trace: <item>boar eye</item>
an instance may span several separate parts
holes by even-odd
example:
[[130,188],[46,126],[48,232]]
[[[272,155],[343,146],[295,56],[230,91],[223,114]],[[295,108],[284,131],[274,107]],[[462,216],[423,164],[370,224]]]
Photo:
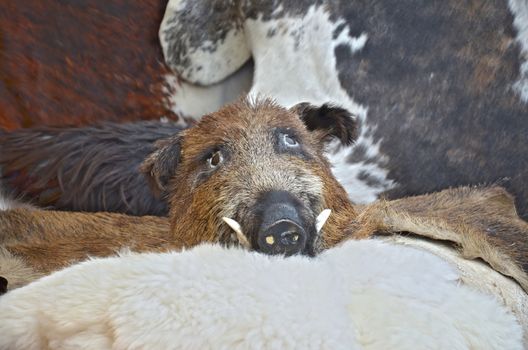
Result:
[[221,151],[214,151],[207,160],[209,167],[213,169],[217,167],[222,163],[224,159],[222,154]]
[[286,134],[282,134],[282,141],[285,146],[290,147],[296,147],[299,145],[296,139],[290,135]]

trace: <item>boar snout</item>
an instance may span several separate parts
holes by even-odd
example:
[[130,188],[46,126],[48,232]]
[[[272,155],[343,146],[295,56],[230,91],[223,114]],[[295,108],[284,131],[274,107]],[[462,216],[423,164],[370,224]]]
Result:
[[256,249],[267,254],[282,254],[287,256],[306,252],[308,237],[315,237],[315,231],[314,220],[307,214],[309,211],[302,202],[293,195],[284,191],[271,191],[264,194],[258,202],[256,210],[257,231],[254,237]]
[[269,227],[265,228],[259,232],[258,241],[259,250],[267,254],[278,254],[291,255],[302,252],[301,251],[305,245],[306,239],[306,234],[303,228],[291,220],[283,219],[273,224]]

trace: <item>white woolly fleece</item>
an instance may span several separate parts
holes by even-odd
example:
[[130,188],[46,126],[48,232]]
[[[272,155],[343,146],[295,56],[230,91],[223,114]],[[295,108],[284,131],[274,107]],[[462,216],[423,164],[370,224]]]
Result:
[[313,259],[298,256],[286,258],[267,256],[238,249],[227,249],[212,245],[203,245],[181,253],[129,254],[120,257],[93,259],[58,272],[0,297],[0,349],[341,349],[522,349],[520,326],[513,316],[493,298],[460,283],[458,274],[449,264],[432,254],[405,246],[395,246],[375,240],[348,242]]

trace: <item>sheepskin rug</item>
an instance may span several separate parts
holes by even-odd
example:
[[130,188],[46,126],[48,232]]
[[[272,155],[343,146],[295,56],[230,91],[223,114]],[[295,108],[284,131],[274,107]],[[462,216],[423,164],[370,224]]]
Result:
[[268,256],[235,248],[228,249],[213,245],[203,245],[187,251],[152,254],[125,253],[118,257],[94,259],[73,266],[0,297],[0,349],[384,349],[522,349],[521,328],[515,318],[492,297],[476,291],[461,283],[455,269],[443,260],[430,253],[409,247],[393,245],[374,240],[350,241],[315,258],[296,256],[287,258]]

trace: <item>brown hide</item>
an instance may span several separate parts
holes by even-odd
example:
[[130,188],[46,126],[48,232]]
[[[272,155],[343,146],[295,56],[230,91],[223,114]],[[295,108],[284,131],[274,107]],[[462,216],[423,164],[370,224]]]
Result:
[[144,119],[157,119],[170,114],[164,107],[163,76],[167,71],[164,65],[157,34],[167,0],[126,1],[122,0],[67,1],[37,0],[2,0],[0,4],[0,127],[8,130],[39,125],[84,125],[99,121],[128,121]]
[[[383,201],[362,207],[357,207],[359,214],[355,219],[342,217],[335,220],[348,220],[349,230],[340,235],[324,235],[327,249],[346,239],[364,239],[379,234],[393,234],[410,233],[442,242],[453,242],[460,250],[462,257],[470,259],[481,258],[497,271],[516,280],[528,292],[528,278],[526,272],[528,237],[528,224],[517,217],[512,206],[512,199],[501,187],[487,188],[464,188],[447,190],[437,193],[391,201]],[[181,248],[181,244],[169,231],[169,220],[156,217],[135,217],[117,214],[103,213],[98,214],[74,213],[21,209],[0,212],[1,245],[26,263],[34,273],[18,285],[23,285],[38,277],[42,273],[47,274],[76,261],[85,259],[89,256],[106,256],[115,254],[119,249],[128,248],[137,251],[156,251]],[[0,265],[0,274],[10,280],[10,274]],[[201,237],[196,234],[193,245],[201,242]],[[3,255],[0,250],[0,263]]]
[[528,223],[518,217],[512,196],[500,187],[465,187],[450,189],[435,193],[389,201],[379,201],[359,209],[359,214],[352,222],[346,235],[356,239],[367,238],[377,234],[388,234],[409,233],[434,240],[453,243],[465,259],[481,259],[486,262],[495,270],[514,279],[528,292]]
[[84,260],[89,256],[107,256],[115,254],[121,249],[126,248],[136,251],[155,251],[180,248],[177,241],[171,238],[167,219],[153,216],[138,217],[112,213],[77,213],[39,210],[35,209],[15,209],[0,212],[0,245],[6,247],[8,251],[18,256],[23,257],[26,263],[37,272],[47,274],[77,261]]
[[[205,117],[194,126],[157,144],[157,150],[145,160],[142,168],[156,185],[168,193],[171,205],[169,219],[154,217],[138,217],[106,213],[71,213],[21,209],[0,212],[0,244],[4,249],[0,255],[0,275],[10,280],[9,272],[1,271],[6,261],[21,259],[33,272],[46,274],[89,256],[109,256],[126,247],[136,251],[155,251],[193,246],[202,242],[233,243],[232,231],[221,220],[222,216],[232,217],[241,223],[243,231],[251,242],[253,207],[259,204],[260,193],[272,190],[288,191],[306,203],[313,219],[323,208],[331,208],[333,213],[323,229],[319,248],[329,248],[346,239],[364,239],[374,235],[408,232],[437,240],[452,242],[459,246],[463,256],[470,259],[481,258],[498,271],[513,278],[528,291],[528,278],[519,266],[527,266],[528,224],[518,218],[511,197],[502,188],[463,188],[391,201],[380,201],[364,207],[352,205],[344,190],[331,173],[329,164],[323,154],[324,145],[329,136],[337,137],[344,144],[352,141],[355,129],[354,119],[343,109],[322,107],[284,109],[269,101],[240,101]],[[285,149],[278,135],[295,137],[297,148]],[[217,167],[210,168],[212,155],[221,151],[225,160]],[[309,114],[323,112],[320,118],[310,119]]]

